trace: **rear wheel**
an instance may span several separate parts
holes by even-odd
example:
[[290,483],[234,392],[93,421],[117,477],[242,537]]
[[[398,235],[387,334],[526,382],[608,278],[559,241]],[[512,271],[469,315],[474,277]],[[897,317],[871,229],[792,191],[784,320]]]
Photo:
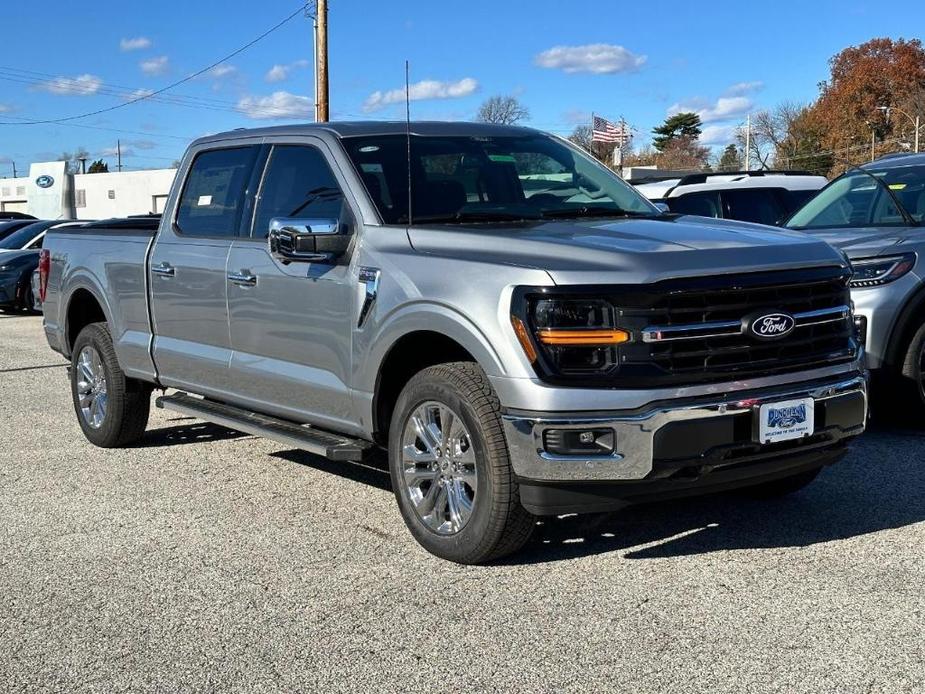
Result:
[[72,353],[70,376],[73,402],[78,421],[85,436],[91,443],[105,448],[126,446],[138,440],[144,433],[149,415],[152,388],[147,383],[126,377],[118,364],[109,331],[104,323],[95,323],[87,326],[82,330],[75,341]]
[[529,538],[534,524],[532,516],[521,506],[501,425],[500,404],[483,371],[475,363],[457,362],[427,368],[410,379],[398,398],[390,427],[389,458],[393,488],[405,523],[416,540],[433,555],[458,563],[473,564],[489,561],[517,551]]

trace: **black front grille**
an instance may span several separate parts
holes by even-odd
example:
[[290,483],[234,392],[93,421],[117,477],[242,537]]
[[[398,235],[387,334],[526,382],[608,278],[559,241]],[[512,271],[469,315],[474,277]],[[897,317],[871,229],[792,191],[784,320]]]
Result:
[[[614,367],[605,373],[576,377],[557,376],[547,369],[545,380],[565,385],[595,385],[607,387],[643,388],[717,382],[799,371],[854,361],[859,349],[850,312],[849,271],[839,266],[798,270],[671,280],[648,285],[569,288],[574,292],[606,298],[615,308],[617,325],[632,332],[633,340],[616,348]],[[816,319],[807,318],[783,338],[761,339],[740,326],[747,324],[749,318],[776,311],[796,315],[831,310],[826,322],[812,324]],[[643,332],[654,327],[674,329],[679,339],[642,339]],[[715,325],[725,326],[720,330],[709,329]],[[682,325],[693,330],[679,330]]]
[[[837,313],[838,308],[850,306],[847,272],[840,268],[825,268],[807,271],[755,274],[661,283],[642,294],[614,297],[620,310],[619,325],[633,328],[635,333],[651,327],[704,326],[743,321],[749,316],[770,312],[784,312],[797,315],[833,309],[837,312],[823,317],[830,322],[815,323],[816,319],[806,319],[789,334],[781,338],[761,339],[744,330],[730,334],[715,334],[708,328],[678,333],[690,337],[646,343],[639,339],[622,351],[620,357],[620,379],[654,379],[660,383],[686,383],[744,378],[820,367],[850,361],[855,358],[858,348],[850,315]],[[697,337],[697,330],[704,330],[712,336]]]

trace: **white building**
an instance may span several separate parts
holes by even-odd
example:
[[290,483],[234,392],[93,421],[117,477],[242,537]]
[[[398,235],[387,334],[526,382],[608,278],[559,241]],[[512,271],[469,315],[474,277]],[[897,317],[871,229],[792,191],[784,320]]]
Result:
[[24,212],[41,219],[96,219],[162,212],[176,173],[176,169],[167,169],[95,174],[68,174],[66,162],[32,163],[29,177],[0,179],[0,211]]

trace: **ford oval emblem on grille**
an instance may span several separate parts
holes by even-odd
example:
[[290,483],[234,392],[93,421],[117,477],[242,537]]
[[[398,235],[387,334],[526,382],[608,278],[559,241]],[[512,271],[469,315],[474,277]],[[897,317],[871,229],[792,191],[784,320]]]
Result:
[[760,338],[777,338],[785,336],[791,332],[795,327],[795,320],[792,315],[784,313],[768,313],[752,319],[749,324],[749,329],[752,334]]
[[49,188],[54,185],[54,178],[49,175],[41,175],[36,178],[35,182],[37,186],[44,189]]

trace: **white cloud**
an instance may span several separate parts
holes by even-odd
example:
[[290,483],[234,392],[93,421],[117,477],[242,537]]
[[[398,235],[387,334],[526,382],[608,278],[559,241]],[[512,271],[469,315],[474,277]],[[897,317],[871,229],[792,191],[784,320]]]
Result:
[[151,58],[140,62],[139,65],[143,73],[154,76],[166,73],[169,68],[169,60],[167,56],[158,56],[160,57]]
[[600,43],[577,46],[557,46],[540,53],[535,57],[535,63],[543,68],[560,69],[567,73],[586,72],[596,74],[607,74],[635,72],[647,61],[647,56],[637,56],[622,46]]
[[725,93],[726,96],[740,96],[762,90],[765,84],[761,81],[738,82],[728,88]]
[[289,64],[275,64],[264,76],[265,81],[272,83],[284,81],[288,78],[293,70],[308,67],[310,63],[308,60],[302,59]]
[[88,96],[97,93],[104,83],[101,78],[97,76],[89,74],[83,74],[73,78],[63,77],[57,77],[41,83],[36,86],[36,89],[58,95],[69,95]]
[[[439,99],[459,98],[473,94],[478,88],[478,82],[473,78],[467,77],[455,82],[447,82],[435,80],[424,80],[410,85],[408,92],[408,98],[413,101]],[[386,91],[377,91],[369,96],[363,106],[363,110],[367,112],[378,110],[392,104],[401,103],[405,100],[405,88],[399,88]]]
[[312,99],[306,96],[295,95],[285,91],[278,91],[268,96],[248,96],[240,99],[237,105],[237,110],[252,119],[305,119],[313,116],[314,106]]
[[150,96],[155,92],[152,89],[140,88],[131,92],[124,97],[126,101],[131,101],[145,98]]
[[120,49],[125,52],[146,49],[152,47],[152,42],[148,37],[139,36],[141,37],[127,38],[122,38],[120,42]]
[[709,146],[718,145],[726,145],[732,143],[735,137],[736,126],[732,125],[708,125],[703,128],[699,139],[701,144]]
[[222,63],[211,69],[208,74],[215,79],[219,79],[236,74],[238,71],[237,67],[226,63]]
[[9,113],[13,111],[14,110],[12,106],[8,104],[2,103],[0,103],[0,113]]
[[693,112],[699,115],[703,123],[707,123],[730,120],[740,118],[748,113],[755,106],[750,98],[743,96],[726,96],[718,98],[715,102],[705,102],[701,100],[691,100],[673,104],[668,110],[668,116],[684,112]]
[[578,109],[571,109],[563,114],[563,120],[568,124],[573,126],[584,125],[589,125],[591,121],[592,116],[591,112]]

